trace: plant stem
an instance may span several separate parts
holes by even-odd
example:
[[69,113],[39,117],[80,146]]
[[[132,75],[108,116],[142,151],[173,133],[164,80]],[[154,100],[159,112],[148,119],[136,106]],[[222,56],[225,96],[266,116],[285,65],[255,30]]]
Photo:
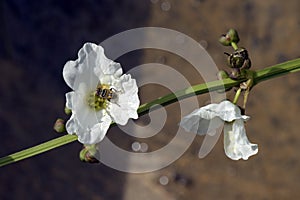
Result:
[[0,167],[4,166],[11,163],[15,162],[34,156],[50,150],[77,140],[77,136],[73,135],[65,135],[58,138],[56,138],[36,146],[34,146],[32,147],[7,156],[0,158]]
[[233,104],[236,104],[238,100],[242,90],[242,88],[239,88],[236,93],[233,101]]
[[231,45],[235,51],[238,50],[238,47],[236,43],[235,42],[231,42]]
[[[151,102],[141,105],[138,110],[139,115],[147,114],[150,108],[156,105],[160,105],[165,106],[178,101],[195,95],[199,95],[205,93],[222,89],[227,89],[237,85],[248,79],[237,80],[233,80],[227,77],[226,79],[205,83],[193,86],[167,95],[159,98]],[[7,156],[0,158],[0,167],[34,156],[58,147],[72,142],[77,140],[77,136],[73,135],[64,135],[36,146],[29,148]],[[253,86],[263,81],[267,80],[290,73],[300,71],[300,58],[293,60],[279,64],[254,72],[253,77]]]

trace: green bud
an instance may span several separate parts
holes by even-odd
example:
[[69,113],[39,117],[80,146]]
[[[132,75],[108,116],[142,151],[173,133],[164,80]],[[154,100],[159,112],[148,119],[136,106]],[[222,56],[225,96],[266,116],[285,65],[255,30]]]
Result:
[[230,28],[226,35],[227,36],[229,37],[231,42],[238,43],[240,39],[239,38],[238,34],[236,30],[231,28],[231,30]]
[[219,37],[219,41],[222,45],[226,46],[229,46],[233,44],[231,43],[238,43],[239,41],[239,37],[237,31],[234,29],[229,29],[229,31],[225,34],[221,35],[220,39]]
[[96,145],[84,145],[83,149],[81,150],[79,155],[80,159],[82,162],[93,163],[99,163],[99,162],[95,157],[95,156],[97,153]]
[[231,45],[231,41],[230,38],[225,35],[221,35],[220,39],[219,37],[219,41],[222,45],[226,46],[230,46]]
[[63,119],[58,118],[55,123],[53,127],[54,130],[58,133],[62,133],[66,131],[64,121]]
[[71,115],[72,111],[72,110],[66,107],[65,107],[64,111],[66,115]]

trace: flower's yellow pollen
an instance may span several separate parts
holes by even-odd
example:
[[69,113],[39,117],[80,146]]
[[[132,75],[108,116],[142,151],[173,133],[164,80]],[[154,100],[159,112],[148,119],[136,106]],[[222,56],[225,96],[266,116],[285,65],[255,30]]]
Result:
[[90,92],[87,98],[87,102],[90,108],[96,111],[99,111],[103,109],[106,109],[108,105],[109,101],[109,99],[105,98],[102,97],[97,94],[98,89],[100,88],[109,90],[110,88],[110,86],[106,84],[99,84],[96,89],[95,91]]

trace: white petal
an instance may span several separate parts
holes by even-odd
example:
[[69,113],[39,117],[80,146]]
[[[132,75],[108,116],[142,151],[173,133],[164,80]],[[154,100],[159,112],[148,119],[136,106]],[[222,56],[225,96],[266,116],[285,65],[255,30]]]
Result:
[[132,79],[130,75],[125,74],[121,77],[120,78],[120,82],[122,89],[124,93],[120,94],[119,103],[121,104],[126,101],[126,105],[125,102],[124,104],[129,110],[129,108],[136,111],[140,104],[140,102],[138,94],[138,88],[135,79]]
[[229,122],[230,122],[237,119],[248,118],[248,116],[245,116],[241,115],[241,111],[240,111],[239,107],[229,101],[225,100],[227,101],[222,101],[221,103],[217,104],[210,104],[204,107],[202,107],[203,111],[201,112],[205,113],[203,115],[206,119],[210,119],[214,117],[219,117],[223,120]]
[[106,111],[104,110],[97,111],[89,107],[86,101],[86,93],[85,89],[86,87],[84,83],[81,83],[78,89],[75,93],[73,97],[73,107],[72,111],[76,114],[76,118],[82,129],[87,130],[85,129],[90,129],[96,124],[101,121],[103,116],[106,115]]
[[107,115],[106,115],[102,117],[100,122],[96,124],[90,129],[86,130],[83,134],[77,134],[78,136],[78,141],[84,144],[94,144],[98,143],[103,140],[111,123],[111,118]]
[[76,134],[77,131],[79,127],[77,122],[76,121],[75,116],[72,112],[72,115],[68,121],[67,120],[66,127],[66,131],[70,134]]
[[66,95],[66,107],[70,109],[72,109],[73,106],[72,105],[73,98],[74,94],[74,92],[70,92],[66,93],[65,97]]
[[187,131],[192,132],[199,133],[197,134],[203,135],[207,133],[211,135],[215,134],[215,129],[216,129],[222,125],[223,121],[225,121],[229,122],[238,119],[243,119],[245,120],[249,118],[248,116],[241,115],[240,109],[235,105],[229,101],[224,101],[218,104],[210,104],[195,110],[190,114],[184,117],[181,121],[179,125]]
[[[196,133],[200,135],[204,135],[208,133],[208,134],[213,135],[215,134],[217,128],[219,128],[224,123],[220,118],[216,117],[209,118],[206,114],[205,110],[200,108],[195,110],[190,114],[184,117],[181,121],[179,125],[187,131],[190,132]],[[209,119],[204,118],[206,117]]]
[[[79,75],[80,74],[86,71],[90,68],[93,69],[94,67],[89,65],[89,62],[86,62],[90,59],[93,59],[91,55],[90,56],[90,51],[91,51],[89,47],[91,43],[87,43],[79,50],[78,55],[78,59],[74,61],[68,61],[65,65],[63,69],[63,75],[64,79],[68,86],[74,90],[75,89],[74,86],[75,82]],[[94,73],[92,69],[88,71],[92,71],[92,73]]]
[[[125,125],[127,122],[129,118],[137,119],[138,117],[137,110],[139,106],[140,103],[138,95],[138,88],[135,80],[131,79],[131,75],[122,75],[124,76],[120,77],[120,83],[121,87],[120,89],[124,92],[117,92],[117,100],[112,102],[108,110],[109,113],[115,122],[121,125]],[[117,91],[120,88],[116,88]]]
[[72,114],[71,118],[67,121],[66,125],[66,129],[69,134],[76,134],[78,137],[78,141],[84,144],[95,144],[103,140],[111,123],[111,118],[107,115],[101,117],[101,121],[99,121],[92,126],[91,128],[87,127],[82,127],[76,118],[76,114]]
[[63,69],[63,77],[66,83],[70,88],[74,89],[73,87],[78,70],[78,64],[77,66],[76,62],[72,61],[68,61],[65,65]]
[[242,159],[246,160],[251,156],[257,154],[258,150],[258,146],[259,145],[250,143],[246,135],[246,133],[243,120],[242,119],[238,119],[231,123],[225,123],[224,128],[224,149],[227,156],[233,160],[238,160],[242,158]]
[[101,77],[104,75],[113,75],[117,77],[121,76],[123,72],[120,64],[113,61],[109,59],[105,56],[103,47],[100,46],[95,44],[89,43],[88,43],[90,47],[95,53],[95,60],[96,66],[94,69],[95,74],[99,77]]

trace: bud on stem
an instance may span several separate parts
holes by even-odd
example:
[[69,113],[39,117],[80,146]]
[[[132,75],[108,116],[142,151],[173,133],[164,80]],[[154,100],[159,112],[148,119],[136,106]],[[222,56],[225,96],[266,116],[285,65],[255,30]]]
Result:
[[83,149],[80,152],[80,156],[79,154],[80,159],[82,162],[95,163],[99,163],[99,162],[95,157],[95,156],[97,153],[96,145],[84,145]]
[[54,130],[58,133],[62,133],[66,131],[64,121],[63,119],[58,118],[55,123],[53,127]]

